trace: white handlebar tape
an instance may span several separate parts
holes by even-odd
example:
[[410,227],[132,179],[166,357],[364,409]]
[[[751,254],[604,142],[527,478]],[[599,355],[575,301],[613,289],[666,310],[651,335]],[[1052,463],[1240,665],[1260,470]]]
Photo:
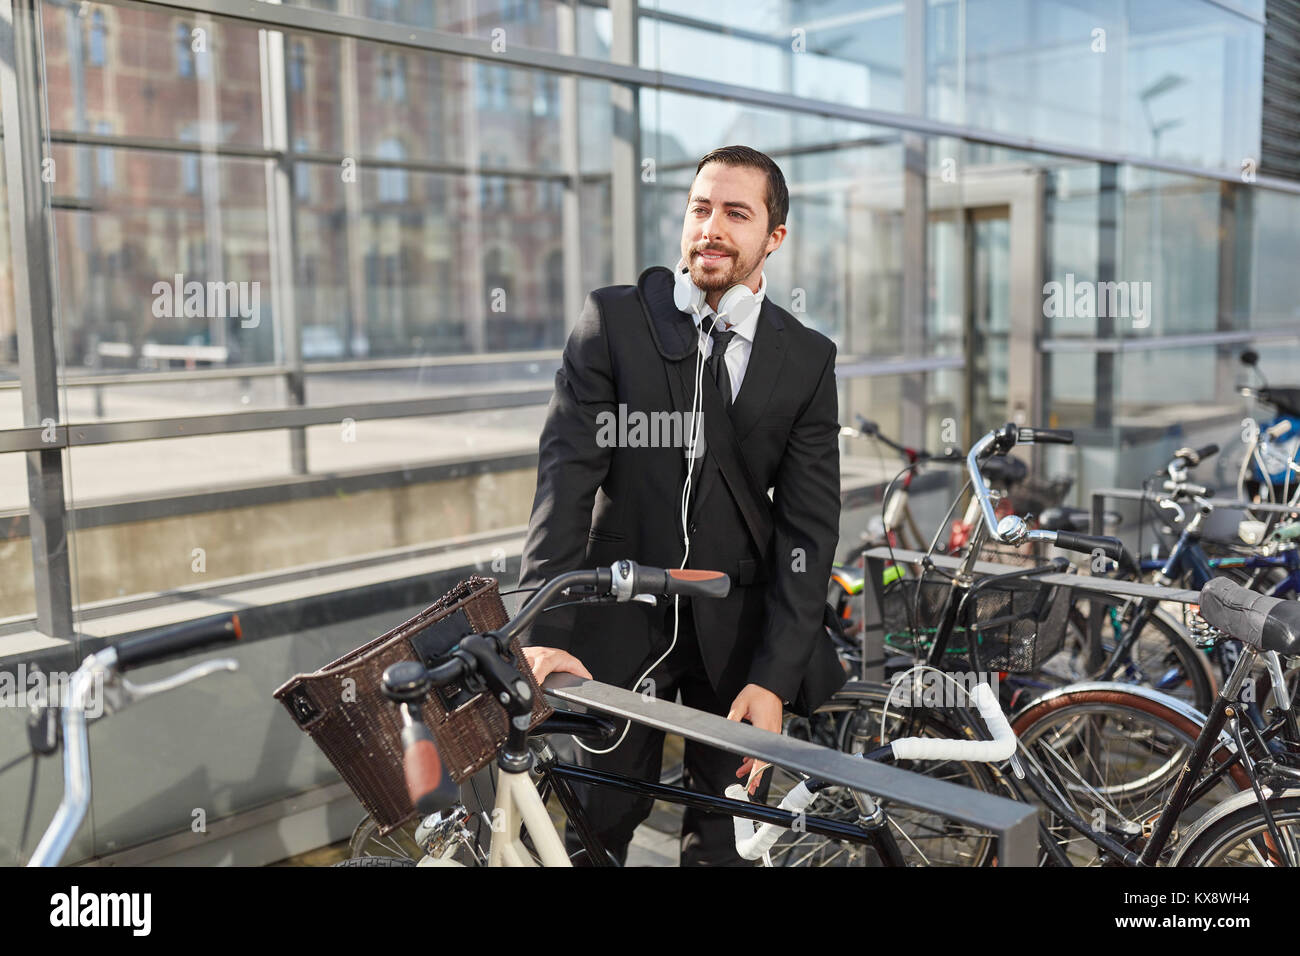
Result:
[[993,738],[989,741],[955,740],[911,737],[894,740],[891,745],[896,759],[923,760],[962,760],[993,763],[1009,759],[1016,751],[1016,738],[992,691],[986,682],[973,687],[972,697]]
[[[763,824],[755,828],[754,821],[734,816],[736,849],[739,855],[745,860],[756,860],[765,855],[779,838],[786,828],[772,824]],[[779,808],[792,813],[802,813],[816,798],[816,794],[809,791],[804,782],[800,782],[781,801]],[[724,792],[728,798],[749,802],[748,792],[742,784],[733,784]]]

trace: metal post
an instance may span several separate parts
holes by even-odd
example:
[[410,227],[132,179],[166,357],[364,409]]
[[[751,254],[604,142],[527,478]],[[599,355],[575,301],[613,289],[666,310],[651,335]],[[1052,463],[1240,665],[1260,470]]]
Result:
[[[928,234],[927,141],[925,136],[906,132],[903,136],[903,205],[902,347],[904,356],[917,357],[924,352],[924,331],[928,306],[927,255]],[[925,53],[926,0],[906,0],[904,15],[904,98],[906,111],[916,115],[925,114]],[[901,392],[901,438],[925,446],[926,376],[912,375],[903,377]]]
[[[613,116],[613,141],[611,149],[611,174],[613,271],[612,282],[634,282],[642,267],[641,240],[640,177],[643,158],[639,112],[640,86],[614,83],[609,90]],[[634,0],[611,0],[610,7],[613,23],[610,62],[635,66],[638,54],[638,3]]]
[[[565,338],[576,324],[585,298],[582,269],[581,198],[578,78],[571,75],[561,75],[558,80],[559,91],[561,164],[568,177],[562,200],[562,251],[564,332]],[[557,10],[560,52],[577,56],[578,0],[571,1]]]
[[863,561],[864,580],[861,603],[861,634],[862,664],[860,680],[878,682],[885,679],[885,655],[883,610],[884,604],[884,587],[883,580],[885,564],[883,559],[864,556]]
[[[348,291],[349,317],[345,353],[350,357],[366,357],[357,353],[356,348],[366,327],[368,313],[365,284],[366,280],[364,239],[365,235],[361,185],[359,173],[354,167],[355,177],[351,183],[344,183],[343,195],[346,266],[345,274]],[[349,37],[340,40],[340,107],[343,149],[345,156],[356,162],[361,150],[358,94],[357,41]],[[346,15],[355,15],[353,0],[341,0],[340,11]],[[455,298],[451,289],[437,289],[435,293],[448,299]]]
[[[292,205],[293,201],[291,160],[288,156],[287,108],[284,60],[284,34],[274,30],[259,30],[259,45],[263,95],[263,145],[279,152],[278,158],[266,160],[268,216],[268,238],[274,320],[278,326],[282,363],[286,368],[287,404],[305,405],[305,378],[303,369],[300,326],[295,307]],[[301,428],[291,428],[289,432],[291,468],[294,474],[307,474],[306,432]]]
[[[1106,162],[1099,167],[1098,214],[1098,244],[1097,283],[1115,281],[1118,255],[1118,208],[1119,202],[1118,165]],[[1100,430],[1113,427],[1115,396],[1115,353],[1099,351],[1094,358],[1095,374],[1094,387],[1095,391],[1094,426]],[[1099,340],[1111,339],[1115,333],[1114,317],[1098,316],[1095,336]]]
[[[1106,658],[1102,650],[1102,636],[1109,605],[1094,595],[1089,600],[1088,633],[1088,653],[1086,659],[1087,673],[1091,674],[1100,669]],[[1091,497],[1091,509],[1090,534],[1101,535],[1105,534],[1104,522],[1106,497],[1104,493],[1094,492]]]
[[37,0],[0,0],[0,98],[4,119],[3,151],[7,178],[15,312],[24,426],[43,428],[42,436],[52,447],[25,453],[29,498],[29,518],[38,631],[54,638],[72,639],[73,626],[62,454],[59,446],[58,363],[55,334],[55,295],[50,220],[50,193],[43,175],[43,100],[39,59],[39,16]]

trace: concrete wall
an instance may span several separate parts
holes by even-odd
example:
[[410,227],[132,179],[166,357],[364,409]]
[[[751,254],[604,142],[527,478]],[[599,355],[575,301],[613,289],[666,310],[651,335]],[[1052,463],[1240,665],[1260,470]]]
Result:
[[[130,595],[201,586],[204,580],[227,579],[355,556],[523,524],[528,520],[535,488],[536,470],[518,469],[345,494],[231,508],[77,530],[73,516],[69,534],[75,603],[83,605]],[[0,618],[34,613],[30,538],[23,536],[0,541]]]

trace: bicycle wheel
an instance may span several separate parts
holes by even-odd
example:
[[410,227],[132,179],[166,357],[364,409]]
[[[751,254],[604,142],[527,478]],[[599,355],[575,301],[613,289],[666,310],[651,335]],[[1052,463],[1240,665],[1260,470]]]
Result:
[[[1108,680],[1152,689],[1184,701],[1202,714],[1209,710],[1216,692],[1213,674],[1205,657],[1180,627],[1163,616],[1153,615],[1139,633],[1126,659],[1119,662],[1115,675]],[[1062,650],[1045,662],[1038,675],[1047,684],[1059,687],[1099,677],[1098,669],[1089,669],[1089,617],[1076,606],[1071,611]],[[1102,662],[1108,661],[1117,643],[1108,613],[1102,629]]]
[[380,835],[378,823],[368,815],[358,823],[349,841],[350,859],[408,859],[413,865],[427,854],[437,857],[447,856],[467,866],[483,865],[487,855],[479,847],[472,826],[474,819],[463,807],[458,806],[426,817],[416,817],[385,835]]
[[1177,861],[1179,866],[1191,867],[1244,866],[1300,866],[1300,792],[1290,791],[1269,797],[1267,804],[1278,830],[1280,841],[1272,835],[1259,803],[1254,800],[1220,816],[1193,837]]
[[[1040,779],[1065,805],[1095,829],[1107,831],[1120,842],[1136,850],[1164,806],[1200,732],[1203,718],[1198,720],[1171,705],[1118,684],[1102,684],[1049,694],[1012,718],[1012,726],[1020,740],[1022,757],[1038,770]],[[1100,863],[1098,847],[1043,804],[1044,825],[1075,866]],[[1180,817],[1180,829],[1235,792],[1251,785],[1242,767],[1236,764],[1218,783]],[[1231,754],[1223,747],[1213,750],[1203,775],[1228,762]]]
[[419,822],[418,818],[403,825],[386,835],[380,836],[378,823],[368,815],[357,824],[349,841],[350,860],[403,858],[416,863],[424,854],[413,836]]
[[[896,695],[885,725],[884,710],[890,686],[851,681],[816,712],[813,719],[786,728],[806,727],[813,742],[832,743],[844,753],[867,753],[898,737],[913,735],[962,740],[967,736],[950,713],[937,709],[901,708]],[[979,866],[992,864],[996,855],[997,835],[919,809],[880,800],[908,865]],[[790,831],[782,835],[769,853],[773,866],[881,866],[875,852],[868,847],[810,833]],[[940,779],[992,793],[1008,795],[995,769],[981,763],[900,761],[894,765]],[[825,787],[809,810],[809,814],[855,823],[862,810],[861,796],[845,787]],[[775,804],[800,778],[774,768],[768,802]]]

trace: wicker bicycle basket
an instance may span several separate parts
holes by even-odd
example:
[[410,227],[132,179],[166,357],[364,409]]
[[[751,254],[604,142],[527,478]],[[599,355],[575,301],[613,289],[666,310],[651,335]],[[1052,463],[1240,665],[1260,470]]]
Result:
[[[494,579],[473,576],[461,582],[418,615],[312,673],[296,675],[274,692],[301,729],[319,746],[385,835],[415,815],[405,784],[400,738],[401,722],[398,707],[383,696],[380,684],[383,671],[393,663],[414,659],[430,665],[440,662],[466,632],[481,633],[503,627],[509,620]],[[506,735],[507,725],[504,708],[484,687],[468,683],[430,690],[421,712],[435,739],[444,770],[458,783],[488,764]],[[523,658],[517,639],[509,647],[534,690],[533,727],[552,712]]]
[[[990,584],[968,596],[940,664],[945,670],[968,670],[1034,673],[1063,646],[1074,589],[1059,585],[1047,585],[1030,578],[1015,578]],[[900,578],[885,586],[882,613],[887,647],[924,658],[929,654],[946,601],[953,590],[951,582],[942,578]]]

